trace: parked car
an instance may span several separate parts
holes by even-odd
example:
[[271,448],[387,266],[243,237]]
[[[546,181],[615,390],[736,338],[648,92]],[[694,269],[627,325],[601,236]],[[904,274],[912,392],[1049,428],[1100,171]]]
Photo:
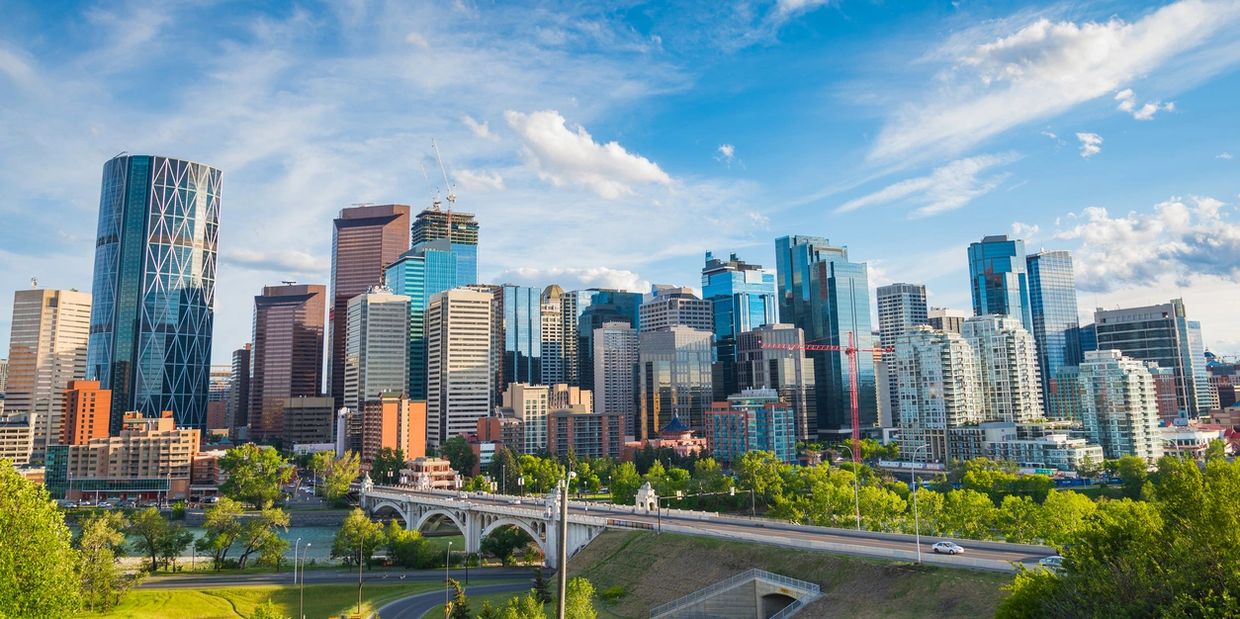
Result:
[[101,508],[112,508],[113,504],[109,501],[108,500],[104,500],[99,502],[97,506]]
[[219,496],[207,496],[201,501],[205,504],[216,504],[219,500]]
[[941,554],[948,554],[952,555],[961,554],[964,552],[964,548],[953,542],[944,541],[933,544],[932,548],[933,552]]
[[521,499],[515,498],[511,499],[508,500],[509,504],[518,505],[522,503]]
[[119,508],[132,508],[136,507],[136,502],[132,500],[122,500],[115,505]]
[[1046,557],[1039,560],[1039,565],[1046,568],[1051,571],[1059,571],[1063,569],[1063,565],[1064,557],[1057,555]]
[[62,508],[70,508],[75,507],[79,504],[73,500],[63,499],[59,499],[57,502],[58,506]]
[[89,499],[81,499],[77,504],[82,507],[86,507],[93,506],[94,502]]

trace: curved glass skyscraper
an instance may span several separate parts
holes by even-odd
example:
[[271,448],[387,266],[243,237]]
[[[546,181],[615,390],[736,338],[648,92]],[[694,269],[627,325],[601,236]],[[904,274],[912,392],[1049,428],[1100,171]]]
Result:
[[151,155],[120,155],[104,164],[93,285],[96,302],[92,309],[86,374],[113,391],[110,430],[113,435],[120,431],[122,414],[132,409],[154,417],[164,410],[173,411],[178,426],[205,428],[209,381],[221,181],[221,171],[199,163]]

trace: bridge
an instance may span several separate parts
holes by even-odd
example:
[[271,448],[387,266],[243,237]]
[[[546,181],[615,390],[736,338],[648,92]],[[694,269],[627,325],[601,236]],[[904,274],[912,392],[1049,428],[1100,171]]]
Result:
[[[569,501],[567,554],[569,558],[606,529],[655,530],[816,550],[899,561],[913,561],[919,558],[917,541],[913,535],[799,525],[768,519],[721,515],[716,513],[658,508],[653,504],[631,506]],[[466,552],[479,552],[483,538],[502,526],[513,525],[527,532],[543,551],[548,567],[554,568],[557,546],[558,505],[553,497],[534,497],[412,489],[408,487],[379,486],[363,482],[359,494],[361,506],[375,519],[400,519],[408,529],[422,530],[441,522],[455,526],[465,538]],[[1013,572],[1017,565],[1036,566],[1039,559],[1056,554],[1053,549],[1043,546],[923,536],[920,541],[920,561],[950,567]],[[937,541],[954,541],[966,549],[964,555],[936,555],[930,546]]]

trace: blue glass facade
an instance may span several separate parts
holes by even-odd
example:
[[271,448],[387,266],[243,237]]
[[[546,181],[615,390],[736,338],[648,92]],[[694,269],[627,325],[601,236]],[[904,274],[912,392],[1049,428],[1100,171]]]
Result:
[[588,303],[579,314],[577,328],[577,342],[578,374],[580,386],[587,389],[594,389],[593,343],[593,332],[608,322],[625,322],[636,330],[640,328],[639,310],[644,296],[640,293],[603,289],[579,291],[578,303],[582,302],[583,295],[588,297]]
[[971,244],[968,249],[972,301],[975,315],[1006,315],[1019,319],[1027,330],[1033,332],[1032,314],[1030,310],[1029,289],[1024,242],[1019,239],[1009,240],[1006,235],[985,236],[982,241]]
[[408,393],[411,400],[426,400],[427,373],[425,313],[432,295],[453,288],[457,280],[457,257],[446,240],[441,239],[423,243],[404,253],[385,272],[385,283],[396,294],[409,297]]
[[[776,239],[777,278],[780,319],[804,330],[806,343],[846,346],[851,333],[858,348],[873,348],[867,267],[865,263],[849,262],[846,247],[832,246],[826,238],[795,235]],[[806,354],[814,360],[817,407],[817,420],[809,420],[808,434],[832,439],[851,433],[850,367],[846,353],[809,350]],[[870,353],[859,353],[857,357],[858,404],[860,425],[863,432],[878,426],[878,416],[874,361]]]
[[1050,401],[1050,384],[1062,368],[1080,365],[1082,358],[1079,321],[1072,258],[1068,251],[1043,251],[1026,257],[1030,297],[1030,311],[1040,367],[1044,406],[1049,413]]
[[437,202],[434,208],[425,210],[418,214],[411,228],[411,243],[413,248],[439,239],[448,239],[450,243],[450,251],[455,256],[456,272],[452,288],[477,284],[477,251],[479,232],[479,227],[474,214],[456,211],[440,211]]
[[774,390],[752,390],[728,397],[726,408],[713,408],[707,415],[707,429],[713,457],[728,466],[736,464],[746,451],[767,451],[773,453],[779,461],[790,464],[796,462],[796,431],[795,412],[792,407],[779,401],[779,395]]
[[737,378],[735,369],[736,337],[743,332],[778,321],[774,274],[762,270],[762,266],[745,263],[732,253],[727,261],[714,258],[711,252],[706,252],[702,275],[702,298],[711,303],[712,329],[715,336],[714,351],[715,373],[713,381],[715,400],[722,400],[737,392]]
[[153,417],[165,410],[173,411],[178,426],[205,428],[209,386],[221,172],[203,164],[157,156],[122,155],[104,165],[94,271],[91,328],[88,349],[87,375],[112,391],[111,432],[120,432],[122,414],[131,409]]
[[499,352],[499,376],[495,386],[495,402],[501,401],[503,393],[511,383],[542,384],[541,307],[542,289],[504,284],[497,292],[500,307],[496,309],[501,345]]

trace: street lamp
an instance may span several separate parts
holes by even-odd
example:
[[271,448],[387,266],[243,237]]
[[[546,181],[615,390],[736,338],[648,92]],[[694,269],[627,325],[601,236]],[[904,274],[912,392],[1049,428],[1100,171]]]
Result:
[[305,619],[304,608],[304,573],[306,556],[311,546],[311,542],[308,542],[303,551],[301,557],[301,563],[302,561],[299,594],[299,615],[300,619]]
[[917,563],[920,564],[922,560],[922,556],[920,538],[919,516],[917,504],[917,495],[918,485],[916,479],[916,453],[923,449],[927,449],[930,445],[927,443],[921,445],[913,450],[914,457],[913,460],[913,467],[910,471],[913,486],[912,490],[915,520],[915,540],[917,555]]
[[301,538],[300,537],[296,539],[294,546],[294,572],[293,570],[294,583],[296,586],[297,582],[297,570],[299,551],[299,546]]
[[[751,496],[751,517],[756,517],[756,500],[754,491],[751,487],[748,491]],[[730,485],[728,492],[729,496],[735,496],[736,492],[735,486]],[[717,494],[715,493],[704,493],[707,494]]]
[[[861,519],[859,505],[859,483],[860,471],[859,466],[854,466],[854,484],[856,529],[861,532]],[[851,447],[847,445],[841,445],[841,447],[848,450],[850,455],[850,459],[855,463],[859,460],[853,453]]]
[[450,587],[449,582],[449,571],[452,541],[448,541],[445,559],[445,617],[448,614],[449,596]]
[[523,491],[525,483],[524,475],[520,475],[517,480],[519,489],[518,494],[523,497],[524,491]]

